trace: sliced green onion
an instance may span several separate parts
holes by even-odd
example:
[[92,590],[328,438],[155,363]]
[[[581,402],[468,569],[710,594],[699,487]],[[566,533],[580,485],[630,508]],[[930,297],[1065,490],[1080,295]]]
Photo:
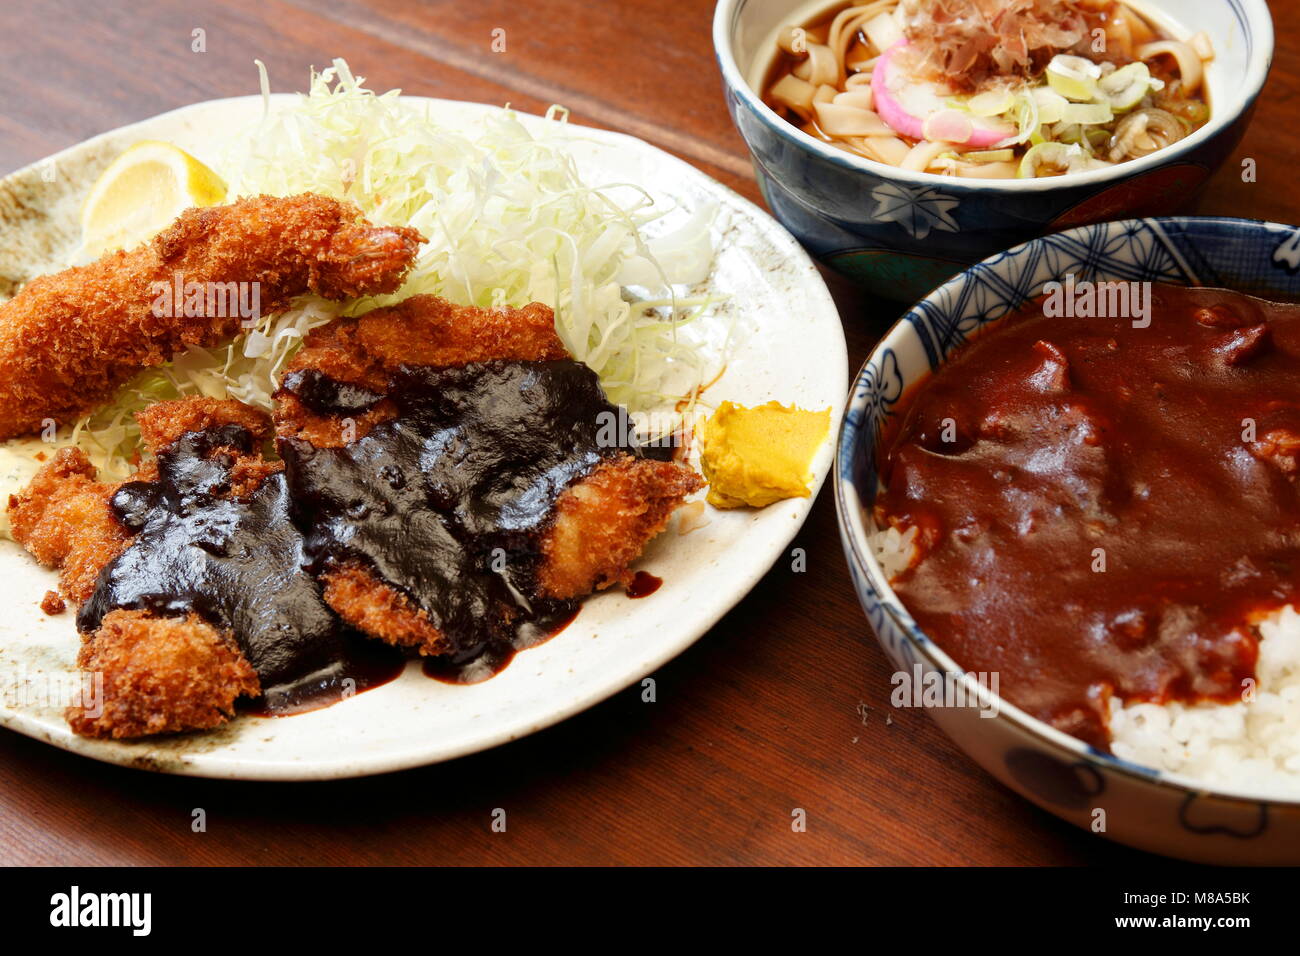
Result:
[[1045,175],[1057,175],[1077,171],[1085,166],[1089,159],[1088,155],[1078,146],[1055,142],[1048,142],[1032,147],[1023,157],[1017,174],[1018,178],[1035,178]]
[[1149,69],[1145,63],[1135,62],[1127,65],[1102,78],[1097,85],[1101,96],[1114,112],[1126,112],[1136,107],[1152,89],[1152,80]]
[[1111,122],[1114,117],[1110,106],[1104,103],[1071,103],[1066,105],[1063,112],[1062,121],[1072,125],[1076,124],[1085,126],[1105,124]]
[[990,117],[1002,115],[1012,109],[1016,102],[1016,96],[1009,90],[991,90],[974,96],[965,101],[964,108],[975,116],[982,117]]
[[1004,162],[1013,160],[1015,155],[1014,150],[1010,148],[967,152],[961,155],[961,159],[973,162]]
[[1095,150],[1104,148],[1108,145],[1112,135],[1111,131],[1107,128],[1099,127],[1092,127],[1084,129],[1084,135],[1089,145]]
[[1070,102],[1049,87],[1043,86],[1034,89],[1033,95],[1038,105],[1040,123],[1053,124],[1062,120],[1065,108]]
[[1058,53],[1046,67],[1046,78],[1052,90],[1069,100],[1077,102],[1090,102],[1095,98],[1101,73],[1100,67],[1086,58]]
[[1036,99],[1030,91],[1025,91],[1015,97],[1015,106],[1003,116],[1016,124],[1018,132],[992,145],[995,150],[1028,142],[1040,126],[1039,111]]

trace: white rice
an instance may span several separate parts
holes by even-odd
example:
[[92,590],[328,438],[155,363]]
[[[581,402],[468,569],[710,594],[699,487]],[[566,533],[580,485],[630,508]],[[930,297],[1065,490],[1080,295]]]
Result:
[[1260,792],[1300,795],[1300,614],[1289,605],[1260,622],[1260,647],[1253,701],[1227,704],[1154,704],[1112,702],[1111,716],[1112,748],[1116,756],[1129,761],[1188,776],[1208,784]]
[[891,581],[909,566],[914,554],[914,543],[918,530],[915,526],[902,533],[893,527],[871,535],[869,539],[874,556],[881,565],[887,579]]
[[[1226,704],[1164,704],[1111,702],[1110,725],[1113,753],[1125,761],[1184,776],[1207,785],[1293,799],[1300,796],[1300,613],[1289,605],[1260,621],[1260,651],[1252,699]],[[873,552],[890,580],[910,565],[914,555],[915,527],[901,533],[892,527],[870,536]]]

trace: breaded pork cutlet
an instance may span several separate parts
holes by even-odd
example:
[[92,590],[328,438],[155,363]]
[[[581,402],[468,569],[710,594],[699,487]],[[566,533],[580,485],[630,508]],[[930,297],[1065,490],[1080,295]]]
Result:
[[[216,727],[233,716],[236,698],[260,694],[259,677],[229,630],[220,628],[192,612],[183,615],[161,616],[143,608],[115,608],[104,614],[94,630],[84,634],[77,666],[103,676],[102,698],[85,699],[69,708],[67,717],[75,732],[84,736],[122,738]],[[158,462],[151,457],[129,481],[111,485],[95,480],[95,470],[80,449],[62,449],[8,505],[14,538],[45,566],[59,569],[62,594],[81,608],[92,598],[105,568],[127,550],[137,532],[127,527],[110,506],[116,493],[125,486],[158,480]],[[260,443],[271,437],[271,422],[263,413],[235,401],[198,398],[158,403],[137,415],[145,447],[156,456],[190,433],[212,434],[223,427],[241,430]],[[218,447],[211,452],[230,457],[229,479],[222,492],[233,497],[247,496],[281,468],[243,447]]]
[[390,307],[376,309],[359,317],[336,320],[313,330],[285,370],[282,380],[293,385],[277,392],[276,429],[279,436],[305,439],[318,447],[336,447],[344,444],[345,431],[349,440],[363,436],[373,424],[394,417],[393,403],[382,399],[356,416],[314,413],[305,401],[314,383],[323,379],[382,396],[394,375],[403,366],[448,367],[495,359],[545,361],[571,357],[555,331],[553,311],[537,302],[520,309],[490,310],[458,306],[433,295],[416,295]]
[[60,590],[64,598],[79,606],[90,597],[101,569],[122,551],[130,535],[113,515],[108,504],[118,485],[98,482],[96,470],[80,448],[63,448],[40,469],[20,493],[10,496],[7,506],[13,536],[41,565],[60,570]]
[[[38,431],[46,418],[65,425],[100,404],[137,371],[163,363],[188,346],[211,347],[236,335],[245,319],[229,293],[233,283],[256,283],[258,313],[281,312],[294,297],[310,291],[334,300],[395,291],[400,286],[423,239],[414,229],[370,225],[353,205],[310,193],[284,198],[263,196],[214,207],[189,209],[151,241],[131,250],[109,253],[93,263],[32,280],[11,300],[0,305],[0,440]],[[178,286],[221,291],[208,315],[208,295],[203,296],[203,315],[192,315],[183,300],[160,309],[161,289]],[[253,300],[250,286],[241,293]]]
[[99,628],[83,644],[76,659],[79,669],[103,677],[101,696],[86,695],[65,714],[73,731],[82,736],[120,739],[215,728],[233,718],[236,699],[260,695],[259,678],[228,631],[221,631],[192,612],[184,617],[161,617],[144,610],[116,610],[105,616]]
[[[521,309],[483,309],[455,306],[435,296],[414,296],[394,306],[335,321],[312,332],[287,369],[277,400],[276,426],[292,485],[303,499],[315,497],[312,473],[331,452],[363,438],[400,413],[392,394],[394,382],[422,368],[443,370],[481,367],[484,375],[504,375],[500,363],[568,363],[572,358],[555,331],[552,310],[536,303]],[[526,546],[536,554],[524,600],[568,600],[632,579],[629,567],[685,498],[701,486],[700,477],[685,464],[648,458],[620,449],[573,473],[578,477],[558,490],[536,540]],[[385,581],[368,562],[343,556],[327,562],[321,573],[327,602],[351,625],[373,636],[435,656],[457,650],[455,643],[411,595]],[[453,401],[447,379],[428,396],[428,402]],[[446,587],[473,587],[472,574],[448,575]],[[463,526],[466,504],[453,502],[448,508]],[[489,412],[473,409],[480,432]],[[603,404],[594,374],[581,366]],[[451,530],[452,538],[465,532],[462,527]],[[306,474],[295,476],[295,461]]]

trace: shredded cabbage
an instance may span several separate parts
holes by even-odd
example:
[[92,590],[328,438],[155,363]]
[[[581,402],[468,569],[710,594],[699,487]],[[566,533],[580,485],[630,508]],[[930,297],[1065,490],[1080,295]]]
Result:
[[223,347],[208,349],[191,347],[163,366],[144,372],[122,388],[112,401],[80,419],[65,443],[81,447],[106,480],[121,480],[133,472],[138,456],[140,434],[134,414],[158,401],[195,396],[236,399],[269,411],[280,371],[311,329],[324,324],[340,314],[340,305],[308,295],[283,314],[264,316],[255,327]]
[[130,472],[140,439],[132,414],[156,400],[187,395],[229,396],[268,409],[279,371],[309,330],[342,313],[354,314],[419,293],[435,293],[460,304],[494,307],[543,302],[555,309],[557,332],[571,352],[597,372],[609,397],[637,415],[671,405],[689,408],[701,386],[726,360],[704,335],[691,335],[700,318],[712,314],[713,298],[688,296],[685,287],[703,282],[712,266],[711,210],[695,210],[684,226],[652,239],[664,212],[635,184],[590,185],[583,181],[568,145],[567,112],[552,106],[547,129],[535,137],[508,108],[493,112],[468,133],[445,128],[435,117],[402,101],[398,90],[375,95],[342,59],[312,76],[310,90],[287,105],[271,100],[265,66],[259,61],[264,114],[251,130],[236,138],[219,170],[231,195],[289,195],[310,191],[354,202],[374,222],[413,226],[429,239],[399,293],[340,304],[305,295],[281,316],[265,317],[257,329],[218,349],[190,349],[166,366],[142,374],[110,403],[78,423],[74,436],[111,478]]

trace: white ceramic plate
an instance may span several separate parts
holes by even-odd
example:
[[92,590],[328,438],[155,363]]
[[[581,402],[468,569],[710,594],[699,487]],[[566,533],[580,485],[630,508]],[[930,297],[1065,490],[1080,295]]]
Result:
[[[180,774],[245,779],[321,779],[378,773],[440,761],[506,743],[567,718],[645,677],[697,640],[748,592],[783,554],[808,514],[812,499],[796,499],[756,511],[705,511],[710,523],[681,536],[675,523],[650,546],[638,565],[665,580],[658,592],[635,601],[614,590],[587,600],[575,621],[549,642],[519,654],[501,674],[474,686],[450,686],[428,679],[415,663],[397,680],[320,711],[275,719],[243,716],[214,732],[138,742],[107,742],[72,735],[53,687],[73,675],[78,641],[71,612],[50,618],[37,605],[56,580],[11,542],[0,540],[0,724],[65,749],[105,761]],[[727,296],[737,322],[735,348],[724,375],[706,396],[752,404],[774,399],[812,409],[831,407],[834,436],[847,396],[847,353],[837,311],[816,269],[797,243],[768,215],[687,164],[637,139],[576,126],[568,134],[587,182],[637,182],[657,198],[679,203],[682,216],[710,201],[720,208],[714,225],[719,250],[708,290]],[[261,99],[247,97],[201,103],[96,137],[0,181],[0,222],[7,218],[4,255],[7,270],[48,271],[75,243],[77,205],[95,176],[122,149],[141,138],[171,141],[213,165],[221,158],[225,138],[257,117]],[[448,127],[473,123],[492,107],[410,97]],[[817,455],[815,492],[830,469],[833,445],[829,440]]]

